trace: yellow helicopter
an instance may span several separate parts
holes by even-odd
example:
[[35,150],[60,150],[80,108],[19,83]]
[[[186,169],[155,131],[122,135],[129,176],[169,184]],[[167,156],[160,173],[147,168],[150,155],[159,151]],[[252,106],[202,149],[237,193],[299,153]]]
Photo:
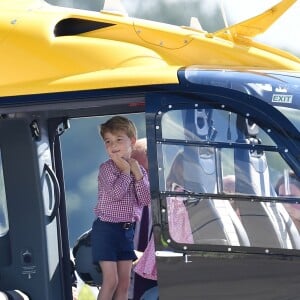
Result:
[[283,1],[260,15],[210,34],[203,30],[195,18],[192,18],[190,26],[177,26],[130,18],[123,12],[108,2],[100,13],[76,10],[52,6],[42,1],[3,1],[1,3],[1,47],[2,51],[1,62],[2,77],[1,96],[43,93],[74,90],[74,86],[80,90],[100,88],[107,88],[178,82],[176,72],[181,67],[197,65],[208,68],[244,68],[294,70],[299,70],[299,58],[280,50],[252,41],[254,37],[264,32],[289,8],[297,1]]

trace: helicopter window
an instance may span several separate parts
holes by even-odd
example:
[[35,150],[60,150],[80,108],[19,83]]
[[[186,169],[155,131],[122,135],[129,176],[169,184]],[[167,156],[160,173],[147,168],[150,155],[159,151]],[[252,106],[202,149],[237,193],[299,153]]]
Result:
[[[168,144],[158,145],[158,153],[160,153],[161,159],[159,163],[160,169],[159,178],[161,191],[173,191],[173,184],[175,183],[183,187],[185,192],[190,193],[227,194],[236,194],[252,196],[274,197],[278,197],[275,189],[278,181],[290,168],[286,163],[278,152],[264,151],[261,153],[253,151],[252,153],[248,150],[242,149],[206,147]],[[226,185],[229,177],[235,178],[235,174],[238,174],[238,180],[234,182],[234,190]],[[300,184],[299,180],[295,180]]]
[[6,197],[3,172],[2,164],[1,153],[0,154],[0,237],[5,235],[8,232],[9,228],[8,220],[7,207]]
[[[225,176],[237,174],[239,176],[238,193],[243,194],[269,197],[276,196],[274,189],[279,178],[289,167],[278,151],[275,143],[268,134],[254,123],[232,112],[215,109],[200,109],[195,110],[175,110],[167,112],[161,117],[161,130],[162,142],[158,144],[158,152],[160,172],[160,190],[170,190],[171,186],[168,176],[179,177],[183,178],[177,180],[181,186],[184,182],[185,189],[193,193],[206,193],[219,194],[225,193],[222,182]],[[254,182],[258,175],[263,176],[267,173],[267,178],[263,178],[259,184]]]
[[276,145],[271,139],[262,129],[258,130],[258,126],[247,119],[247,123],[237,126],[237,116],[235,113],[223,110],[213,109],[203,109],[172,110],[162,115],[162,138],[167,139],[173,139],[193,141],[197,141],[224,142],[228,143],[236,141],[243,143],[249,142],[244,139],[239,138],[247,125],[248,136],[255,135],[258,140],[259,138],[260,143],[266,145]]
[[283,114],[287,117],[287,119],[291,121],[296,128],[300,131],[300,118],[298,113],[298,109],[295,109],[287,107],[282,107],[276,106],[277,109]]
[[[300,205],[298,201],[300,195],[300,181],[294,176],[290,180],[291,169],[280,153],[273,139],[256,124],[235,113],[216,109],[205,109],[176,110],[165,112],[158,121],[162,139],[157,144],[159,183],[162,200],[167,212],[166,222],[171,239],[177,243],[192,244],[206,244],[273,248],[300,249]],[[280,181],[285,187],[289,186],[289,181],[299,188],[298,192],[292,188],[279,191],[277,186]]]
[[203,245],[236,246],[251,247],[267,249],[271,248],[290,249],[300,249],[299,236],[299,225],[293,215],[288,215],[290,212],[288,208],[280,203],[266,202],[257,202],[208,198],[203,197],[201,198],[190,196],[168,196],[166,199],[168,234],[173,241],[180,244],[189,245]]

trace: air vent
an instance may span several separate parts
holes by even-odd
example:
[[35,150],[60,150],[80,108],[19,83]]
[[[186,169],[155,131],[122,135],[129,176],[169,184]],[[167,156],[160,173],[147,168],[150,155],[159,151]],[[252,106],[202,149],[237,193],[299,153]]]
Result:
[[69,19],[64,19],[57,23],[54,29],[54,35],[57,37],[61,36],[65,36],[76,35],[92,31],[105,28],[110,26],[114,26],[115,24],[100,22],[90,20],[86,20],[78,18],[67,18]]

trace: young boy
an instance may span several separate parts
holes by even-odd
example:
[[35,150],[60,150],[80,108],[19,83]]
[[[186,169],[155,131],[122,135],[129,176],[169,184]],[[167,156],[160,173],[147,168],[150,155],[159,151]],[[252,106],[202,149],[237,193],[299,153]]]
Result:
[[104,141],[105,147],[110,159],[100,165],[98,179],[98,201],[95,209],[95,213],[97,217],[93,224],[91,239],[92,239],[92,249],[93,259],[95,263],[99,264],[102,271],[103,281],[97,300],[127,300],[130,281],[130,276],[132,265],[132,261],[136,259],[133,243],[135,221],[139,220],[143,206],[150,205],[150,191],[147,173],[145,169],[135,160],[131,156],[132,150],[137,138],[137,133],[135,125],[125,117],[119,116],[115,116],[100,126],[100,134]]

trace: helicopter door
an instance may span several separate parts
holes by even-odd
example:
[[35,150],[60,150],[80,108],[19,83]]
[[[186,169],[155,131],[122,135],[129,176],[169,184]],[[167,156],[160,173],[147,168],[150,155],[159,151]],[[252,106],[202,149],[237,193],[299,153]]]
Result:
[[46,136],[43,136],[37,123],[22,119],[0,119],[0,142],[1,162],[3,177],[1,183],[1,195],[5,197],[7,209],[5,219],[6,229],[0,237],[0,290],[21,290],[33,300],[48,299],[62,299],[62,283],[60,266],[57,224],[56,218],[58,205],[59,190],[55,175],[51,167],[51,157]]
[[[282,294],[282,285],[295,299],[299,291],[289,279],[300,280],[300,275],[297,270],[300,266],[299,253],[300,237],[291,219],[286,223],[284,207],[274,192],[256,193],[267,186],[271,192],[278,178],[289,166],[276,143],[276,137],[267,127],[259,128],[260,115],[254,121],[259,129],[258,144],[250,144],[246,138],[241,139],[240,119],[245,120],[245,115],[228,109],[216,100],[216,95],[185,97],[180,95],[152,94],[146,101],[146,112],[148,147],[148,157],[151,162],[149,169],[151,185],[153,218],[158,276],[159,298],[164,299],[272,299]],[[259,166],[268,165],[268,178],[256,181],[257,174],[246,173],[245,165],[250,163],[248,157],[242,157],[242,153],[263,153],[265,161],[259,160]],[[258,219],[264,222],[256,222],[258,213],[248,207],[260,207],[281,208],[278,213],[268,210]],[[252,189],[241,188],[241,181],[244,175],[249,177],[246,182]],[[283,234],[284,242],[279,242],[277,233]],[[283,263],[282,258],[287,254],[291,259]],[[288,235],[291,231],[288,227],[293,228],[293,236]],[[249,115],[256,115],[248,108]],[[269,236],[265,240],[261,236]],[[267,121],[264,117],[264,127]]]

